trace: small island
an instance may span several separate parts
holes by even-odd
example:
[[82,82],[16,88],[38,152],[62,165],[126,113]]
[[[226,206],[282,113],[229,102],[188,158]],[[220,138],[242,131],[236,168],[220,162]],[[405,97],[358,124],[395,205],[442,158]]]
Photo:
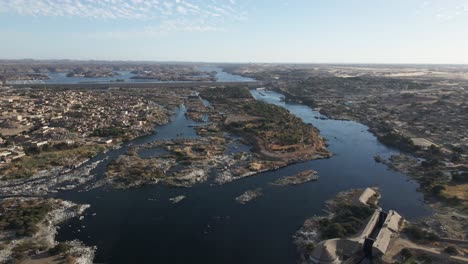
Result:
[[169,201],[173,203],[174,204],[180,203],[180,202],[186,198],[186,196],[182,195],[175,197],[169,199]]
[[312,170],[308,170],[299,173],[295,175],[291,176],[284,177],[277,180],[270,184],[275,185],[283,186],[292,185],[297,185],[302,184],[313,181],[317,181],[319,178],[316,171]]
[[245,204],[254,200],[263,195],[262,188],[256,188],[258,189],[250,190],[249,190],[245,192],[241,195],[239,196],[235,199],[238,203],[243,204]]
[[120,74],[116,72],[112,71],[102,70],[88,70],[78,69],[74,69],[74,70],[66,74],[66,77],[74,77],[93,78],[101,78],[119,76]]

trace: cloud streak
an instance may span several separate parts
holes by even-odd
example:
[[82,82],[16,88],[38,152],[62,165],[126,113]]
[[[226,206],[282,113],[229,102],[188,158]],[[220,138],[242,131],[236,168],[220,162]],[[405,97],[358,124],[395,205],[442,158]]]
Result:
[[418,14],[429,14],[436,18],[437,20],[442,21],[448,21],[456,19],[468,15],[468,2],[465,0],[454,0],[450,2],[440,1],[425,1],[421,4],[419,9],[415,12]]
[[[92,32],[84,33],[88,37],[101,37],[119,38],[141,36],[157,36],[166,35],[172,32],[202,32],[223,31],[226,21],[234,21],[246,19],[247,13],[239,6],[235,0],[114,0],[0,0],[0,13],[14,14],[23,16],[44,17],[61,17],[87,19],[98,21],[121,21],[134,22],[140,25],[133,28],[123,30],[100,32]],[[141,26],[143,22],[146,26]]]
[[217,32],[224,31],[224,28],[210,25],[202,21],[188,21],[182,19],[178,20],[173,20],[165,21],[157,26],[149,26],[138,28],[131,30],[113,30],[104,32],[82,33],[74,33],[73,36],[78,39],[86,38],[91,39],[127,39],[145,37],[157,37],[166,36],[172,33],[179,32],[197,32],[201,33],[208,32]]
[[239,12],[236,8],[235,1],[229,0],[220,0],[216,1],[204,0],[193,1],[183,0],[2,0],[0,3],[0,12],[9,13],[14,13],[26,16],[43,16],[66,17],[74,17],[100,19],[116,19],[145,20],[158,19],[171,16],[181,15],[203,17],[216,17],[225,16],[234,18],[238,16]]

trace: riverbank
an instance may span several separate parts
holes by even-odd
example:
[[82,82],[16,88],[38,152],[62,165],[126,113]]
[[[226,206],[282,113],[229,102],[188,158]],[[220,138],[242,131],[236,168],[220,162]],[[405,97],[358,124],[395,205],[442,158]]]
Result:
[[371,201],[371,206],[376,206],[380,196],[375,190],[355,189],[338,193],[335,197],[325,202],[328,215],[324,216],[315,216],[307,219],[299,230],[294,234],[293,239],[299,253],[301,262],[310,264],[316,249],[321,241],[331,239],[342,239],[349,236],[354,236],[367,224],[366,221],[372,214],[374,210],[367,205],[368,198],[362,204],[359,199],[365,191],[374,193],[379,196]]
[[[33,263],[41,260],[46,261],[54,259],[53,263],[58,263],[58,260],[65,260],[83,264],[93,263],[94,254],[95,248],[84,246],[81,242],[77,241],[64,242],[58,243],[55,238],[58,226],[64,222],[80,215],[90,206],[88,205],[81,205],[58,199],[30,198],[9,198],[3,200],[0,205],[1,214],[0,249],[0,263],[6,263],[10,261],[24,263]],[[23,227],[20,223],[24,223]]]
[[[332,100],[326,99],[308,100],[301,99],[291,92],[286,92],[284,88],[274,88],[278,91],[287,94],[285,100],[292,102],[299,102],[304,103],[320,111],[322,115],[332,119],[347,120],[359,122],[368,126],[370,131],[383,143],[391,147],[401,150],[403,154],[399,153],[379,161],[385,164],[391,169],[408,175],[420,184],[419,190],[424,194],[426,202],[430,204],[434,211],[433,219],[424,220],[436,231],[443,229],[444,235],[455,238],[468,237],[468,227],[460,226],[455,219],[468,219],[468,199],[462,194],[467,191],[466,182],[467,173],[466,160],[467,156],[461,147],[455,147],[451,144],[453,137],[445,144],[430,143],[424,146],[417,145],[419,141],[413,139],[420,139],[427,136],[414,132],[405,132],[411,130],[406,122],[400,121],[387,122],[383,118],[388,109],[380,113],[376,112],[376,108],[369,108],[367,101],[377,99],[373,96],[363,97],[363,99],[355,98],[347,104],[334,104]],[[397,129],[392,123],[399,124]],[[453,217],[446,217],[447,213]]]
[[411,223],[400,216],[397,212],[392,210],[384,211],[378,206],[378,202],[381,197],[377,189],[354,189],[342,192],[327,202],[328,216],[315,216],[306,220],[302,226],[293,237],[301,257],[301,263],[361,263],[365,258],[388,263],[408,263],[412,261],[427,263],[464,263],[468,261],[466,257],[468,251],[466,240],[449,239],[440,237],[440,233],[434,233],[429,226],[422,226],[418,223]]
[[[202,89],[200,93],[203,99],[194,94],[184,100],[184,112],[179,114],[178,122],[194,122],[188,118],[193,117],[203,122],[193,123],[193,130],[197,134],[190,138],[185,138],[184,134],[180,132],[165,139],[134,146],[123,155],[112,161],[107,165],[106,182],[117,188],[127,188],[150,184],[162,183],[174,187],[190,187],[207,181],[211,178],[216,184],[223,184],[268,171],[276,170],[292,164],[317,159],[330,157],[330,152],[326,149],[324,140],[315,128],[292,115],[287,111],[279,107],[254,100],[247,88],[216,88]],[[246,145],[250,145],[252,150],[236,152],[228,151],[229,146],[234,144],[238,140],[234,135],[241,138]],[[150,153],[153,149],[159,149],[164,150],[164,154],[151,156],[139,157],[138,152]],[[276,132],[280,124],[283,129],[281,133]]]
[[274,185],[283,186],[293,185],[297,185],[302,184],[313,181],[317,181],[319,179],[318,172],[312,170],[308,170],[308,171],[301,172],[295,175],[291,176],[287,176],[277,180],[271,183]]
[[[294,163],[276,170],[260,173],[253,177],[247,177],[221,185],[206,183],[196,184],[187,189],[168,188],[160,184],[143,186],[129,190],[101,188],[82,193],[73,191],[60,194],[65,199],[92,204],[91,213],[96,216],[87,216],[81,221],[75,220],[62,227],[60,239],[67,240],[78,238],[87,244],[98,246],[96,261],[117,263],[161,261],[168,262],[178,259],[180,263],[194,261],[209,263],[274,262],[295,263],[296,252],[291,242],[291,235],[297,230],[297,226],[312,214],[322,214],[323,203],[331,195],[352,187],[379,185],[384,193],[384,203],[391,208],[396,208],[410,218],[417,218],[427,214],[415,186],[403,175],[386,170],[385,166],[376,164],[373,158],[377,152],[389,150],[377,143],[369,133],[363,131],[363,125],[331,120],[317,120],[322,134],[327,136],[330,150],[338,154],[330,158]],[[206,156],[221,152],[211,150],[217,147],[196,143],[201,138],[224,138],[222,126],[216,125],[225,123],[220,113],[208,114],[210,125],[204,126],[190,122],[183,111],[176,115],[175,122],[159,128],[157,134],[130,144],[141,158],[161,157],[169,154],[148,142],[166,139],[171,151],[179,154],[181,165],[190,160],[185,166],[206,160]],[[293,175],[312,169],[319,172],[321,176],[320,180],[289,187],[271,185],[270,183],[287,175]],[[234,137],[227,140],[223,155],[233,155],[240,159],[250,150],[243,138]],[[263,196],[251,205],[241,206],[235,200],[241,193],[263,187]],[[293,105],[283,105],[290,113],[302,118],[304,122],[312,122],[316,115],[310,108]],[[227,261],[223,256],[232,255],[233,247],[245,253],[241,256],[235,255]],[[169,199],[181,196],[188,197],[174,206]],[[128,154],[126,150],[112,155],[112,159]],[[218,255],[209,254],[213,248],[217,249]],[[356,153],[356,141],[360,144],[360,151]],[[149,234],[142,240],[141,233]],[[226,241],[222,246],[215,241]],[[151,245],[159,244],[158,251]],[[266,92],[264,99],[271,99]],[[180,241],[185,241],[187,245],[181,245]],[[260,240],[263,247],[257,247]],[[245,241],[247,235],[252,239]],[[258,165],[252,164],[253,170]],[[88,226],[83,230],[82,225]]]

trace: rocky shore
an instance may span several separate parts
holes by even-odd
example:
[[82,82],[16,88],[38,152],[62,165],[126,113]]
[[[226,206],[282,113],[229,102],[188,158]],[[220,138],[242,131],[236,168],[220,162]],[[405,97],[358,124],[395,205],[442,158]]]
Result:
[[[364,189],[353,189],[338,193],[335,197],[330,200],[326,201],[327,215],[323,216],[314,216],[306,220],[302,226],[293,236],[293,240],[300,255],[301,262],[308,259],[310,254],[318,243],[324,239],[328,239],[327,234],[329,232],[334,234],[334,223],[330,223],[334,217],[334,216],[347,207],[356,206],[364,206],[359,204],[358,203],[359,197],[364,191]],[[330,228],[323,228],[328,225]]]
[[[9,210],[22,210],[30,208],[24,212],[37,211],[40,205],[41,210],[45,210],[45,214],[42,219],[37,219],[38,223],[34,226],[34,232],[24,235],[20,235],[13,225],[3,227],[0,233],[0,242],[3,246],[0,250],[0,263],[8,263],[11,261],[26,261],[31,258],[38,259],[43,259],[46,263],[51,256],[73,259],[74,263],[87,264],[93,263],[94,253],[97,248],[88,247],[77,241],[64,242],[58,243],[55,239],[57,231],[57,226],[65,221],[81,215],[90,205],[82,205],[57,199],[31,198],[7,198],[1,202],[1,209],[6,215]],[[61,244],[60,248],[66,249],[59,252],[51,250]],[[22,217],[29,217],[26,212]],[[3,217],[9,217],[5,215]]]
[[41,196],[64,190],[70,190],[85,184],[95,178],[90,172],[102,161],[98,161],[78,168],[73,170],[65,169],[62,167],[55,167],[51,169],[42,171],[39,172],[32,177],[27,179],[23,179],[4,181],[0,181],[0,196],[6,197],[17,196]]
[[292,176],[288,176],[277,180],[272,183],[274,185],[284,186],[291,185],[297,185],[302,184],[313,181],[317,181],[319,179],[318,172],[311,170],[306,170],[308,171],[304,171]]

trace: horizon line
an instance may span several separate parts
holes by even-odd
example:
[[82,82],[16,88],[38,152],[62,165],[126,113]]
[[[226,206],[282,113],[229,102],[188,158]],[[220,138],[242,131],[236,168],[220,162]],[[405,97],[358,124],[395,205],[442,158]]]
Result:
[[254,62],[236,61],[213,61],[179,60],[135,60],[113,59],[70,59],[66,58],[58,59],[52,59],[16,58],[15,59],[9,58],[0,58],[0,62],[3,61],[30,61],[45,62],[49,61],[54,62],[60,61],[83,62],[119,62],[142,63],[188,63],[195,64],[193,63],[214,64],[283,64],[287,65],[291,64],[312,65],[316,64],[317,65],[447,65],[468,66],[468,63],[447,62],[441,63],[433,62],[429,63],[417,62],[289,62],[285,61],[281,62],[269,61],[271,62],[261,61]]

